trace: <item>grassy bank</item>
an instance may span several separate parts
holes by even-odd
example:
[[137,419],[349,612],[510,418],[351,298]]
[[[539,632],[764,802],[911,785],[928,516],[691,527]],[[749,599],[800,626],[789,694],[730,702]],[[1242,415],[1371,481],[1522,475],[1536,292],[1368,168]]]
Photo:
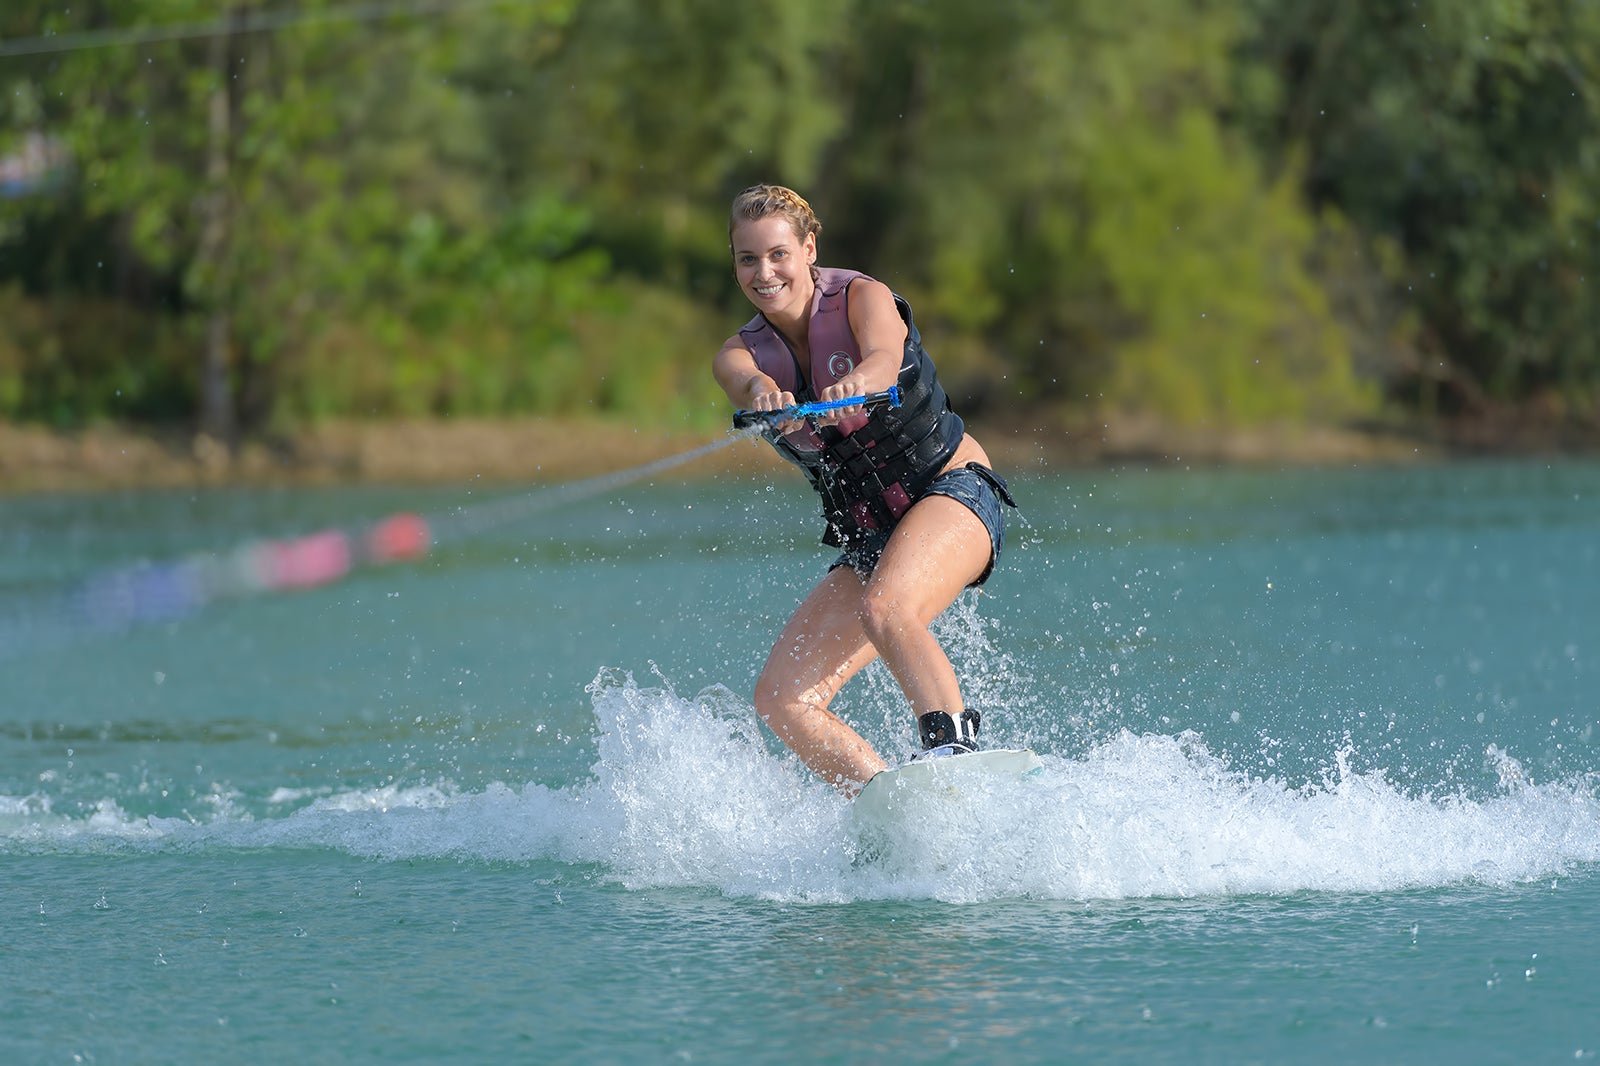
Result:
[[[0,423],[0,493],[237,485],[440,484],[477,480],[500,483],[554,482],[599,475],[689,451],[716,439],[715,434],[651,431],[599,420],[460,419],[325,423],[287,437],[249,442],[234,450],[180,429],[160,431],[107,424],[74,431]],[[1161,464],[1322,465],[1429,461],[1467,453],[1569,451],[1578,443],[1528,434],[1474,437],[1459,430],[1429,434],[1304,427],[1243,430],[1176,429],[1147,419],[1128,418],[1100,423],[1065,426],[979,424],[971,428],[1000,466],[1015,472],[1038,466],[1078,467],[1132,462]],[[742,442],[671,471],[672,478],[709,476],[734,469],[779,471],[784,464],[758,443]]]

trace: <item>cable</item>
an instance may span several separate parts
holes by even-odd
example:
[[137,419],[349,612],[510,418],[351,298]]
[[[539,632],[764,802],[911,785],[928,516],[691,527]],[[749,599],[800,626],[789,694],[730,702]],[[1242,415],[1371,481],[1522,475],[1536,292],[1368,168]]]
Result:
[[449,14],[466,9],[523,2],[527,0],[392,0],[386,3],[365,3],[323,11],[308,11],[301,9],[246,13],[236,17],[222,17],[210,22],[144,27],[127,27],[71,32],[0,41],[0,58],[58,53],[124,45],[157,43],[209,37],[218,35],[272,31],[298,25],[337,22],[375,22],[389,17]]
[[526,495],[507,498],[458,510],[429,524],[434,544],[441,545],[465,540],[528,515],[573,503],[652,476],[708,455],[762,432],[764,427],[751,426],[692,450],[627,469],[542,489]]
[[290,538],[249,540],[225,551],[196,553],[171,561],[138,563],[100,570],[57,592],[41,591],[0,599],[0,659],[61,646],[87,635],[125,632],[136,625],[177,621],[222,600],[318,587],[341,580],[355,569],[416,561],[436,547],[457,544],[536,513],[601,494],[688,463],[765,431],[755,424],[691,450],[607,474],[547,487],[431,517],[409,512],[395,513],[360,529],[329,529]]

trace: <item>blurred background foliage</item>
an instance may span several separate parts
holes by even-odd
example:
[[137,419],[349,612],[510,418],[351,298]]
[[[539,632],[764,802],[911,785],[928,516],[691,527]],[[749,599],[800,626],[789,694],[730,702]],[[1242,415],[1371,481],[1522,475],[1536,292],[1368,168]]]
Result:
[[1600,301],[1589,298],[1600,263],[1600,6],[1587,0],[1368,0],[1347,4],[1285,4],[1272,0],[1122,0],[1118,3],[940,0],[511,0],[353,4],[350,0],[8,1],[0,11],[0,416],[70,427],[107,419],[189,425],[225,439],[339,417],[584,414],[695,428],[725,425],[725,404],[708,376],[709,354],[750,313],[730,276],[725,210],[734,192],[758,180],[790,184],[809,197],[824,221],[822,262],[866,269],[909,297],[943,374],[966,414],[1057,422],[1129,413],[1192,427],[1392,422],[1517,411],[1594,424],[1600,395]]

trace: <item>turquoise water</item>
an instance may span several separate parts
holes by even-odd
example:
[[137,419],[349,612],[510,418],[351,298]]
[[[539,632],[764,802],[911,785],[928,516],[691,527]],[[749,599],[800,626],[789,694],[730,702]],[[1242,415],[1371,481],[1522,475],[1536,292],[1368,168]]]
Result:
[[[1498,1062],[1586,1059],[1600,1053],[1600,465],[1531,461],[1382,471],[1014,470],[1026,517],[986,594],[965,597],[939,625],[993,743],[1032,745],[1047,764],[1040,779],[995,788],[916,851],[863,860],[842,801],[814,781],[753,723],[747,696],[771,637],[825,561],[802,487],[746,473],[707,483],[662,482],[526,513],[441,546],[419,563],[361,570],[322,589],[240,598],[124,631],[77,628],[50,605],[97,573],[416,510],[442,517],[514,494],[486,489],[149,493],[0,500],[0,1058],[7,1062],[872,1061]],[[871,670],[837,704],[886,753],[904,755],[912,732],[885,673]]]

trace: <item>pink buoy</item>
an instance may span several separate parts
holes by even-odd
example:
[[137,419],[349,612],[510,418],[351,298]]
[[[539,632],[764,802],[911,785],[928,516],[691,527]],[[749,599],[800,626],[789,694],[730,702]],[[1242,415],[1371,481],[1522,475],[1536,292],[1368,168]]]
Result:
[[271,588],[311,588],[337,580],[350,571],[352,559],[348,538],[342,531],[330,530],[290,540],[271,542],[269,546],[272,573]]
[[382,520],[370,529],[365,536],[366,556],[373,563],[384,563],[421,558],[431,545],[431,533],[425,520],[416,513],[401,513]]

